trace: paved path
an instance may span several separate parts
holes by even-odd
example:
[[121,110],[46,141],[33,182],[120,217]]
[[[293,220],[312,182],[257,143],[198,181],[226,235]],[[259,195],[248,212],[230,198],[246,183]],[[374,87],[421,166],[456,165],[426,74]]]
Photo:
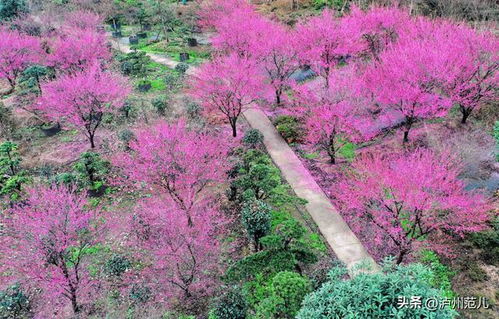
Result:
[[[264,143],[271,158],[281,171],[284,177],[297,195],[307,201],[306,208],[326,240],[338,258],[350,268],[357,263],[365,260],[371,263],[377,268],[375,262],[332,204],[329,199],[297,156],[276,130],[266,115],[261,109],[255,107],[245,111],[243,115],[252,127],[261,131],[264,137]],[[155,54],[149,54],[152,60],[173,68],[179,63],[166,57]],[[112,41],[114,47],[124,52],[130,52],[129,47],[125,44]],[[191,66],[189,74],[194,74],[196,69]]]

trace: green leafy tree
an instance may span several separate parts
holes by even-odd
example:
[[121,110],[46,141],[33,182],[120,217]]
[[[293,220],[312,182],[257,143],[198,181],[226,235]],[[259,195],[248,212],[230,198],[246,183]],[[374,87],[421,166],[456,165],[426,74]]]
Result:
[[219,298],[216,303],[213,310],[213,314],[216,319],[245,319],[247,314],[248,306],[247,302],[244,295],[241,292],[240,288],[236,287],[232,287]]
[[27,4],[25,0],[4,0],[0,1],[0,21],[7,21],[19,17],[19,16],[28,12],[28,8]]
[[22,185],[28,181],[28,179],[25,172],[20,168],[21,158],[18,152],[18,145],[9,141],[0,144],[0,196],[3,195],[9,196],[10,200],[13,201],[19,199],[22,188]]
[[160,95],[155,97],[154,97],[151,102],[152,105],[159,114],[164,115],[168,107],[168,96],[166,95]]
[[151,59],[145,52],[141,51],[133,51],[126,54],[118,55],[117,59],[121,64],[121,71],[124,75],[138,77],[146,77],[148,69],[148,65],[151,61]]
[[269,157],[260,150],[252,149],[243,154],[243,162],[239,165],[237,175],[232,185],[232,187],[237,195],[233,196],[242,201],[255,200],[264,200],[277,207],[285,204],[301,202],[301,200],[293,196],[289,195],[290,191],[289,186],[283,183],[279,169],[274,165]]
[[[447,307],[438,308],[434,310],[423,306],[414,308],[404,304],[404,299],[409,302],[412,296],[421,297],[422,306],[427,299],[435,299],[441,302],[444,294],[442,290],[434,288],[431,283],[434,279],[434,275],[430,268],[421,264],[395,265],[392,260],[388,260],[384,263],[382,272],[373,272],[363,266],[365,271],[358,272],[354,278],[347,278],[348,270],[343,266],[333,267],[329,274],[329,280],[318,289],[306,296],[296,318],[301,319],[342,318],[346,319],[363,318],[395,318],[404,319],[435,318],[444,319],[457,317],[457,312]],[[360,271],[362,269],[355,269],[354,272]]]
[[31,305],[30,301],[28,297],[22,290],[20,284],[15,284],[0,292],[0,318],[4,319],[11,318],[30,318],[32,314],[31,311]]
[[246,230],[250,238],[253,242],[257,251],[261,249],[260,239],[269,233],[271,229],[272,216],[271,215],[271,208],[263,201],[256,200],[247,202],[243,208],[241,214],[242,219],[242,223]]
[[97,193],[101,191],[104,186],[106,178],[110,168],[110,163],[102,158],[98,153],[92,152],[85,152],[80,155],[79,161],[74,165],[74,169],[76,174],[77,181],[84,187],[88,187],[92,191]]
[[243,143],[246,145],[251,148],[257,148],[263,144],[263,140],[264,138],[262,133],[257,129],[250,129],[245,132],[245,134],[243,138]]
[[264,274],[268,277],[282,271],[294,271],[302,274],[303,265],[316,263],[318,259],[318,252],[305,237],[306,231],[304,227],[297,221],[291,218],[284,221],[275,227],[273,234],[265,236],[260,239],[262,250],[246,257],[238,261],[231,267],[227,271],[226,276],[229,281],[251,280],[260,274]]
[[300,307],[303,299],[310,290],[311,285],[308,279],[294,272],[285,271],[279,273],[274,276],[267,290],[267,297],[262,300],[256,307],[256,318],[269,319],[294,318]]
[[42,65],[31,65],[24,70],[20,77],[19,81],[20,85],[24,86],[27,90],[34,91],[38,95],[42,94],[41,84],[40,86],[41,81],[50,76],[50,69]]

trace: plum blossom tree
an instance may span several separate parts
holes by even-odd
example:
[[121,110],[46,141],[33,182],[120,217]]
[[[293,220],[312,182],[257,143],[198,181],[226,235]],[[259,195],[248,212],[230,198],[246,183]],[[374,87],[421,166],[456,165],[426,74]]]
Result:
[[150,265],[144,269],[143,274],[151,282],[156,284],[155,289],[159,298],[167,302],[176,299],[180,301],[190,298],[192,303],[192,298],[197,299],[208,296],[215,289],[220,270],[219,261],[221,249],[217,236],[225,222],[221,214],[214,208],[205,206],[195,214],[189,217],[193,225],[188,225],[187,217],[183,211],[177,207],[157,200],[149,200],[141,203],[135,211],[130,222],[133,242],[139,249],[140,258],[150,261]]
[[50,119],[56,121],[62,120],[79,129],[83,132],[90,142],[91,148],[95,148],[95,134],[101,123],[105,113],[111,113],[116,111],[123,103],[125,98],[129,91],[129,87],[124,78],[117,74],[102,70],[98,65],[92,65],[85,71],[78,72],[74,74],[63,75],[54,81],[42,84],[43,95],[34,107],[39,110]]
[[267,41],[271,40],[271,33],[275,26],[271,22],[255,12],[253,8],[244,6],[244,7],[235,8],[227,15],[223,15],[217,19],[216,26],[217,33],[212,40],[214,47],[219,51],[225,54],[235,53],[242,57],[253,57],[258,53],[257,50],[265,45],[269,45]]
[[299,106],[294,110],[304,119],[307,132],[306,139],[307,142],[317,146],[328,153],[332,164],[336,164],[336,155],[349,141],[361,141],[367,136],[363,129],[370,123],[364,120],[363,114],[358,114],[355,104],[350,97],[351,78],[347,76],[353,73],[343,70],[335,73],[330,80],[330,85],[326,88],[319,83],[315,82],[298,87],[295,93],[295,103]]
[[207,113],[222,113],[228,120],[232,129],[233,138],[237,136],[237,121],[242,112],[257,99],[262,84],[261,75],[254,62],[249,59],[231,53],[231,55],[217,58],[209,63],[202,65],[192,85],[191,94],[195,97],[200,100],[204,108]]
[[453,103],[458,105],[462,114],[461,123],[465,123],[473,111],[479,110],[484,103],[488,101],[492,101],[497,95],[497,89],[499,82],[499,78],[497,72],[499,68],[499,38],[490,32],[478,32],[466,26],[447,24],[443,25],[441,29],[443,34],[438,35],[441,51],[446,53],[447,62],[445,90],[448,94]]
[[229,151],[229,145],[218,136],[203,132],[196,132],[187,128],[184,120],[171,124],[161,122],[148,129],[137,131],[135,140],[130,143],[131,153],[120,154],[114,162],[117,166],[122,168],[132,182],[146,183],[147,186],[160,193],[167,194],[176,208],[184,212],[189,225],[193,224],[191,216],[207,197],[203,192],[207,187],[215,185],[225,179],[225,173],[229,168],[226,158]]
[[451,101],[441,93],[440,87],[444,80],[445,73],[444,60],[436,42],[423,40],[419,41],[411,40],[398,43],[380,55],[380,62],[372,64],[360,75],[360,85],[363,89],[357,92],[362,95],[371,95],[375,101],[372,111],[381,120],[397,125],[396,120],[402,116],[403,120],[404,134],[403,141],[408,143],[410,130],[414,123],[420,120],[441,117],[446,115],[451,106]]
[[397,263],[401,263],[405,257],[419,248],[427,246],[443,253],[450,252],[444,242],[452,236],[462,237],[465,233],[481,231],[486,227],[485,223],[488,219],[487,211],[489,207],[481,194],[465,191],[463,182],[458,179],[461,167],[447,154],[438,155],[429,150],[419,149],[407,154],[392,154],[385,157],[380,154],[365,154],[353,164],[354,171],[351,176],[334,186],[333,190],[337,203],[356,232],[368,232],[365,227],[374,227],[373,233],[375,249],[389,244],[397,256]]
[[302,63],[310,66],[318,74],[324,78],[326,87],[329,85],[329,78],[334,69],[340,62],[357,53],[362,47],[355,35],[355,29],[346,27],[346,25],[334,17],[333,13],[329,10],[324,10],[320,16],[314,17],[307,21],[297,26],[296,31],[297,46],[300,53],[299,56]]
[[207,0],[209,1],[202,0],[198,12],[200,19],[200,23],[203,27],[208,28],[213,28],[219,31],[219,24],[223,18],[232,15],[234,11],[240,10],[244,10],[247,12],[254,11],[253,5],[249,4],[247,0]]
[[2,256],[2,273],[10,275],[9,280],[1,280],[6,284],[13,281],[21,282],[25,286],[41,289],[43,300],[40,304],[40,312],[45,308],[53,314],[54,308],[63,307],[70,302],[74,313],[80,312],[82,304],[88,300],[98,281],[89,274],[87,267],[88,256],[87,251],[100,242],[103,228],[98,223],[96,218],[99,214],[98,210],[88,208],[85,193],[75,193],[72,189],[61,186],[52,186],[38,185],[27,190],[26,200],[16,206],[8,213],[2,215],[2,223],[4,227],[0,248]]
[[294,34],[279,25],[273,24],[269,24],[266,28],[266,37],[264,43],[254,45],[252,49],[255,53],[258,65],[262,67],[265,72],[268,84],[273,92],[275,97],[275,105],[278,107],[282,105],[282,96],[286,88],[290,86],[290,76],[298,69],[298,63],[296,47],[294,44]]
[[10,86],[9,91],[5,93],[10,95],[14,90],[16,85],[16,81],[18,77],[26,67],[39,61],[41,57],[40,41],[34,37],[24,35],[12,30],[0,29],[0,37],[2,40],[0,44],[0,78],[3,78],[7,80]]
[[360,54],[369,57],[375,61],[379,61],[379,54],[383,51],[391,44],[395,42],[401,37],[405,37],[408,30],[408,25],[413,23],[407,11],[394,7],[372,7],[368,10],[364,11],[356,6],[352,6],[349,14],[342,19],[342,24],[354,34],[359,44]]
[[66,30],[52,42],[52,53],[47,58],[48,64],[56,69],[59,73],[66,74],[70,74],[85,70],[96,64],[101,63],[111,57],[110,52],[106,44],[105,34],[99,33],[91,29],[85,29],[74,28]]

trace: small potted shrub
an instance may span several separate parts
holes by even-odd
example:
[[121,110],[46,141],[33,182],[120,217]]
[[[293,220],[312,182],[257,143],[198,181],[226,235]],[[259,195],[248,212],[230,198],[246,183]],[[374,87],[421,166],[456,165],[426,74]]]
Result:
[[168,106],[167,100],[167,96],[165,95],[162,95],[155,97],[151,102],[152,105],[159,114],[164,115],[166,110],[167,110]]
[[117,30],[112,32],[112,37],[115,38],[121,38],[122,36],[121,30]]
[[187,52],[183,52],[179,54],[179,56],[180,62],[184,62],[188,60],[189,60],[190,57],[188,53]]
[[195,47],[199,44],[198,43],[196,38],[187,38],[187,42],[189,47]]
[[150,90],[152,86],[151,85],[151,81],[144,79],[145,80],[140,80],[138,83],[138,90],[141,92],[146,92]]
[[138,38],[145,39],[147,38],[147,32],[138,32],[136,35]]
[[59,122],[55,123],[47,123],[43,124],[40,128],[44,134],[44,135],[48,137],[56,135],[57,133],[61,131],[61,127]]
[[189,67],[189,65],[185,63],[180,63],[175,66],[175,69],[179,74],[184,75],[188,69]]
[[138,36],[130,36],[129,39],[129,44],[132,45],[137,45],[139,43],[139,39]]

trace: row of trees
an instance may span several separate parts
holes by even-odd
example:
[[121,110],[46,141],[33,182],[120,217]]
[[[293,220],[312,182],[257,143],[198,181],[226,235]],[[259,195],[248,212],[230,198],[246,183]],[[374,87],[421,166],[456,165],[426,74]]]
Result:
[[[205,25],[218,31],[213,43],[219,57],[201,69],[195,95],[202,99],[208,111],[217,111],[226,115],[233,128],[241,111],[257,98],[265,98],[279,107],[285,102],[294,102],[302,106],[300,115],[308,120],[311,142],[316,143],[315,126],[326,126],[321,143],[328,143],[331,150],[335,145],[324,140],[335,141],[334,135],[340,131],[330,127],[334,122],[343,127],[356,126],[358,121],[364,122],[357,136],[367,140],[380,132],[380,128],[399,126],[402,122],[404,130],[404,142],[408,141],[410,130],[415,122],[445,116],[455,104],[462,113],[461,123],[465,123],[471,114],[494,98],[497,85],[497,50],[499,43],[496,36],[486,31],[478,31],[466,25],[444,20],[411,17],[405,10],[390,8],[372,8],[365,12],[353,6],[349,13],[339,18],[327,9],[320,15],[299,23],[295,28],[290,29],[257,14],[252,6],[243,1],[225,3],[213,1],[203,11]],[[296,92],[292,75],[301,68],[310,67],[322,80],[323,89],[316,85],[313,90],[319,103],[307,103],[302,99],[294,100]],[[313,116],[325,109],[335,109],[337,114],[319,118]],[[342,87],[343,94],[339,97],[336,89]],[[234,71],[230,65],[240,65]],[[341,116],[353,112],[356,116]],[[337,68],[345,69],[338,75]],[[240,89],[248,85],[248,90]]]

